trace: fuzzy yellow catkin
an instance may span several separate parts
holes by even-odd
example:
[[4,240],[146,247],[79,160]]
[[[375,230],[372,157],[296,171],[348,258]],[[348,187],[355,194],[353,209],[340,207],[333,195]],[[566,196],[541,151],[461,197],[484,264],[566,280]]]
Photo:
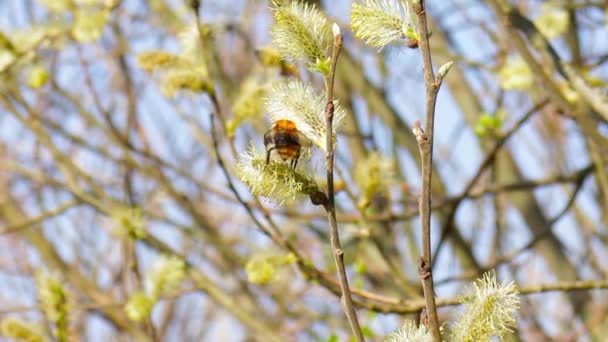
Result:
[[542,13],[537,17],[534,20],[535,25],[538,29],[546,38],[551,39],[555,38],[568,31],[569,25],[569,16],[567,11],[554,5],[546,5],[542,7]]
[[530,88],[533,84],[534,77],[530,68],[524,60],[519,56],[514,56],[507,59],[506,63],[498,70],[498,79],[502,88],[506,90],[525,90]]
[[410,15],[409,5],[407,1],[397,0],[366,0],[361,2],[353,2],[351,14],[351,27],[356,37],[364,41],[369,45],[376,48],[381,49],[388,45],[407,38],[418,41],[419,37],[414,25],[411,20]]
[[262,285],[267,284],[276,279],[277,273],[282,266],[296,262],[296,257],[292,253],[286,254],[271,254],[267,252],[262,252],[253,255],[249,258],[245,266],[245,270],[247,274],[249,282]]
[[36,274],[36,282],[39,302],[43,313],[48,321],[52,323],[53,327],[53,335],[60,341],[67,341],[68,337],[69,317],[70,312],[69,307],[69,299],[70,295],[57,275],[42,271]]
[[156,299],[150,296],[142,291],[138,291],[131,295],[124,307],[125,312],[129,318],[134,321],[141,321],[147,318],[150,314],[155,303],[156,303]]
[[294,201],[297,195],[310,195],[318,191],[318,187],[311,175],[305,171],[295,170],[291,168],[285,163],[278,163],[272,162],[266,165],[265,158],[265,151],[261,151],[252,146],[245,153],[241,155],[237,165],[237,175],[249,188],[254,195],[268,198],[280,204]]
[[4,336],[17,341],[34,342],[45,342],[50,340],[44,335],[44,330],[42,326],[31,322],[23,321],[13,317],[7,317],[0,322],[0,334]]
[[184,260],[176,256],[171,256],[163,255],[152,265],[151,269],[147,272],[145,280],[148,294],[154,298],[158,298],[163,295],[168,295],[177,290],[184,279],[186,275],[186,264]]
[[74,12],[75,20],[74,24],[72,27],[72,33],[75,39],[84,43],[90,43],[100,38],[102,34],[109,17],[109,10],[94,10],[86,8],[80,8]]
[[175,96],[176,92],[180,90],[188,90],[194,92],[209,93],[213,93],[214,90],[212,82],[202,73],[193,72],[191,69],[181,68],[177,69],[170,69],[163,75],[161,84],[164,95],[170,98]]
[[406,320],[401,328],[387,336],[384,340],[384,342],[432,342],[433,338],[427,328],[422,324],[416,325],[415,321]]
[[354,179],[361,192],[362,198],[360,204],[361,207],[365,207],[376,194],[387,194],[391,184],[394,180],[394,161],[377,152],[372,152],[359,164],[354,173]]
[[473,293],[465,298],[463,302],[464,311],[459,317],[452,330],[452,339],[455,341],[470,342],[481,341],[489,341],[492,336],[496,336],[501,337],[511,330],[515,323],[514,313],[519,309],[519,301],[518,290],[512,282],[508,283],[498,283],[494,272],[488,272],[480,279],[473,284]]
[[282,56],[293,63],[300,62],[304,62],[307,68],[314,72],[319,72],[325,74],[329,73],[329,65],[330,59],[329,54],[332,38],[327,20],[324,14],[317,9],[314,5],[310,5],[299,1],[295,1],[285,4],[276,0],[272,9],[275,20],[275,24],[271,27],[272,40],[274,44],[278,49]]
[[254,77],[248,78],[241,86],[232,106],[233,118],[226,123],[227,132],[231,136],[233,135],[237,127],[241,125],[245,121],[257,119],[261,117],[263,112],[264,100],[268,93],[268,84],[255,75]]
[[140,239],[146,237],[147,234],[145,228],[146,222],[141,208],[133,207],[116,207],[111,211],[111,216],[113,223],[113,230],[116,234],[129,239]]
[[159,69],[165,69],[178,67],[185,66],[185,61],[179,56],[175,54],[164,51],[158,50],[150,50],[142,53],[138,55],[137,62],[139,67],[148,72],[153,71]]

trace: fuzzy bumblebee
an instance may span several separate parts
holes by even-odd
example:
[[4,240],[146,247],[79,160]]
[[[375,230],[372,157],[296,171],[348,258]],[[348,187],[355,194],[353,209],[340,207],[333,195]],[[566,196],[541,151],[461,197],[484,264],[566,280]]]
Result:
[[301,154],[302,148],[309,148],[313,143],[303,134],[298,130],[294,122],[286,119],[281,119],[276,121],[272,127],[264,135],[264,144],[267,152],[266,159],[266,164],[269,164],[272,151],[276,151],[283,161],[290,160],[290,167],[295,169]]

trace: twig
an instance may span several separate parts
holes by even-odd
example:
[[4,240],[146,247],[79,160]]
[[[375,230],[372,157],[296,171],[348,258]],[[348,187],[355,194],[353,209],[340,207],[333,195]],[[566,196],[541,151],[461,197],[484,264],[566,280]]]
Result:
[[507,263],[519,256],[524,252],[529,250],[535,246],[540,241],[551,234],[553,225],[563,217],[570,209],[575,202],[576,197],[581,190],[588,173],[581,173],[579,178],[576,180],[575,187],[568,201],[562,210],[549,221],[549,223],[545,229],[533,237],[528,243],[514,251],[506,255],[495,257],[493,261],[489,264],[484,266],[479,270],[474,270],[466,272],[456,277],[449,277],[438,281],[437,284],[443,284],[454,281],[460,281],[477,277],[482,273],[495,268],[499,265]]
[[549,101],[545,99],[535,105],[529,110],[514,124],[512,128],[500,137],[495,143],[493,147],[486,156],[482,162],[476,173],[465,187],[461,194],[455,198],[453,206],[450,209],[446,218],[445,222],[437,248],[435,256],[437,255],[451,230],[452,224],[459,206],[472,190],[487,168],[491,166],[498,153],[510,137],[514,135],[531,117],[535,113],[544,107]]
[[[477,188],[473,188],[463,196],[463,193],[440,199],[435,201],[431,208],[434,211],[453,205],[464,200],[475,200],[490,195],[494,195],[531,190],[548,186],[563,184],[576,183],[582,178],[584,179],[595,172],[595,164],[590,164],[569,174],[559,174],[537,179],[529,180],[524,180],[501,184],[489,184],[485,186]],[[419,215],[419,208],[413,208],[400,213],[392,213],[368,214],[364,217],[359,213],[348,213],[337,216],[343,222],[358,222],[364,219],[367,222],[393,222],[413,219]],[[275,212],[285,216],[292,217],[297,216],[298,219],[308,221],[325,217],[320,214],[314,213],[297,213],[291,210],[276,210]]]
[[418,19],[418,23],[420,38],[420,48],[424,65],[424,75],[426,91],[426,131],[421,128],[419,122],[414,126],[413,131],[416,136],[421,157],[422,191],[420,202],[420,213],[422,229],[422,255],[418,262],[418,271],[422,281],[424,295],[425,299],[426,315],[428,322],[427,326],[432,334],[434,341],[441,341],[441,337],[435,299],[433,280],[431,269],[432,262],[431,257],[431,187],[434,122],[436,99],[442,80],[450,64],[445,65],[435,78],[433,70],[430,48],[424,0],[413,3],[413,7]]
[[336,65],[343,43],[343,37],[336,24],[334,26],[334,45],[329,76],[325,78],[326,86],[327,103],[325,112],[326,116],[326,153],[327,175],[327,201],[324,206],[327,213],[328,219],[331,229],[331,243],[342,295],[341,300],[343,308],[357,341],[365,341],[362,331],[359,324],[356,312],[354,308],[343,259],[343,251],[340,243],[336,217],[335,204],[334,179],[334,152],[333,129],[333,118],[334,114],[333,91]]
[[57,216],[62,214],[69,209],[79,205],[81,201],[75,200],[71,200],[61,205],[54,209],[44,212],[39,215],[35,217],[28,218],[20,222],[12,223],[6,227],[0,232],[0,236],[3,235],[16,232],[21,230],[26,229],[38,224],[46,220]]
[[[521,287],[518,289],[520,295],[529,295],[550,292],[565,292],[582,291],[597,290],[601,289],[604,290],[608,289],[608,281],[604,280],[584,280],[582,281],[559,282],[551,284],[544,284]],[[437,300],[437,306],[451,306],[460,305],[467,295],[462,296],[458,296],[447,298],[442,298]],[[419,311],[424,305],[419,301],[412,301],[412,308],[417,307]],[[417,311],[416,310],[410,310],[406,312],[412,313]]]
[[[549,292],[566,292],[596,290],[608,290],[608,280],[584,280],[582,281],[567,281],[550,284],[545,284],[519,287],[519,295],[528,295]],[[393,298],[380,298],[382,303],[374,301],[368,298],[370,300],[363,301],[355,300],[356,305],[376,312],[406,314],[416,313],[425,308],[426,304],[424,299],[409,300],[405,300]],[[436,299],[436,305],[440,307],[461,305],[465,296],[456,296],[445,298],[440,298]]]

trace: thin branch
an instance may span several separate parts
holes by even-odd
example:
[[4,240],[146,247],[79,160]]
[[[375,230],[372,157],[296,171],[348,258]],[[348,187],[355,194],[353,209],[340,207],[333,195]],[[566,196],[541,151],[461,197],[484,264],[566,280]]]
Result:
[[435,80],[432,63],[424,0],[418,2],[414,2],[414,10],[417,16],[420,33],[420,48],[424,64],[424,75],[426,91],[426,132],[418,125],[413,128],[417,140],[421,156],[422,192],[420,200],[420,214],[422,229],[422,255],[418,262],[418,269],[422,282],[425,300],[426,314],[428,318],[428,327],[435,342],[441,341],[441,335],[439,327],[439,321],[436,308],[435,297],[431,267],[432,263],[431,256],[431,187],[434,122],[436,99],[444,73],[439,73]]
[[[582,280],[584,281],[561,282],[550,284],[544,284],[521,287],[519,289],[519,295],[529,295],[550,292],[562,292],[585,291],[600,289],[608,289],[608,280]],[[448,306],[459,305],[466,296],[459,296],[451,298],[439,299],[437,301],[437,306]]]
[[334,108],[333,97],[333,91],[336,65],[343,43],[343,37],[336,25],[334,27],[334,45],[331,63],[330,73],[326,78],[326,87],[327,103],[325,112],[326,116],[326,150],[327,178],[327,201],[324,206],[327,213],[329,224],[331,228],[331,242],[341,290],[341,301],[352,331],[357,341],[365,341],[354,307],[349,286],[343,258],[344,253],[341,247],[336,217],[335,204],[334,175],[334,148],[333,125]]
[[[600,289],[604,290],[608,289],[608,280],[585,280],[583,281],[567,281],[550,284],[545,284],[521,287],[519,289],[520,295],[528,295],[549,292],[555,292],[559,291],[563,292],[584,291]],[[375,312],[388,313],[409,314],[419,312],[426,307],[425,299],[413,300],[402,300],[391,298],[381,298],[385,302],[381,303],[369,301],[360,301],[356,299],[354,301],[357,306],[364,307]],[[460,305],[466,296],[457,296],[446,298],[440,298],[436,299],[436,306],[440,307]]]
[[76,200],[72,200],[63,204],[52,210],[47,211],[42,213],[38,216],[29,218],[20,222],[12,223],[6,227],[0,232],[0,236],[3,235],[16,232],[25,229],[29,228],[33,226],[41,223],[46,220],[54,217],[60,215],[69,209],[74,207],[80,204],[80,201]]
[[436,253],[440,250],[447,237],[450,232],[450,227],[453,227],[452,222],[454,219],[459,206],[472,190],[477,182],[489,166],[491,166],[498,153],[510,137],[522,127],[532,115],[545,106],[548,102],[548,100],[544,100],[533,106],[530,110],[529,110],[514,124],[512,128],[503,135],[496,142],[493,148],[486,156],[475,174],[462,192],[461,195],[455,198],[455,202],[450,209],[449,213],[446,217],[446,219],[437,248]]
[[[590,164],[569,174],[563,174],[553,175],[533,180],[524,180],[501,184],[489,184],[483,187],[471,189],[464,197],[461,194],[436,200],[431,209],[435,211],[464,200],[475,200],[485,196],[502,194],[532,190],[548,186],[572,183],[576,183],[594,173],[595,169],[595,164]],[[419,208],[414,208],[401,213],[396,213],[368,214],[364,216],[360,213],[348,213],[337,216],[341,222],[357,222],[364,220],[367,222],[392,222],[409,220],[419,215]],[[282,215],[298,219],[308,221],[326,217],[316,213],[299,213],[292,210],[276,210],[275,212]]]

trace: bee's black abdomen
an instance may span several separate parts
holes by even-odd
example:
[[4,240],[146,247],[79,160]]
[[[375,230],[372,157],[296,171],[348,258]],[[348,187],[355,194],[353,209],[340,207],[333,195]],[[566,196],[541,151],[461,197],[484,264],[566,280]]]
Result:
[[299,146],[299,139],[297,135],[298,134],[290,134],[286,132],[281,132],[274,135],[274,143],[277,147],[286,146],[291,146],[295,145]]

